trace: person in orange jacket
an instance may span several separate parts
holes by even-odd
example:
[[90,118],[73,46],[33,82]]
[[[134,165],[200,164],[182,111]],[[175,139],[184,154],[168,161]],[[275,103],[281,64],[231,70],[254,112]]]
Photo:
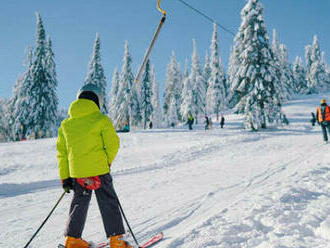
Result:
[[330,136],[330,106],[328,106],[325,99],[324,98],[321,100],[321,104],[317,109],[316,118],[318,122],[322,129],[323,137],[325,143],[328,143],[328,139],[327,130]]

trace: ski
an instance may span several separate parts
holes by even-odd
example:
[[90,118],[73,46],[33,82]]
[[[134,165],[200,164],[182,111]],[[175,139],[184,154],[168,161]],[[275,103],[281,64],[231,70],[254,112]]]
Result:
[[155,235],[149,240],[140,247],[142,248],[147,248],[151,247],[160,241],[164,238],[164,236],[163,232],[161,232]]
[[[164,238],[164,234],[161,232],[152,237],[141,246],[136,248],[148,248],[154,246],[155,244],[159,242]],[[109,243],[105,242],[101,243],[94,244],[96,243],[91,243],[90,246],[92,248],[110,248]],[[58,248],[65,248],[65,246],[59,243]],[[135,246],[134,246],[132,247],[137,247]]]

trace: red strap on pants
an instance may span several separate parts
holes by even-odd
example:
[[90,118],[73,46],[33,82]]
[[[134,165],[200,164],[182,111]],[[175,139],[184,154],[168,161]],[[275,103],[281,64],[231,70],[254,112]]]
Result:
[[101,187],[101,182],[99,176],[95,176],[93,177],[81,178],[77,178],[77,182],[83,187],[90,190],[95,190]]

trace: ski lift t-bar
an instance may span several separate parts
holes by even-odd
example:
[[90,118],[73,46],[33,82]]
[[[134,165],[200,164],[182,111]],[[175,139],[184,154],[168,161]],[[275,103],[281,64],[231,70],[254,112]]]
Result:
[[145,67],[150,55],[151,51],[163,25],[165,21],[166,17],[166,11],[162,9],[161,10],[160,4],[161,0],[158,0],[157,7],[160,12],[164,14],[163,15],[161,20],[154,35],[151,43],[144,57],[143,62],[139,69],[138,73],[135,79],[135,83],[138,83],[140,79],[142,72],[144,68]]
[[[156,40],[165,21],[166,17],[166,11],[160,8],[160,4],[161,0],[158,0],[157,7],[158,9],[163,15],[160,22],[154,35],[151,43],[145,55],[142,63],[138,71],[138,73],[134,81],[135,83],[139,83],[143,69],[144,69],[148,60],[152,49]],[[124,117],[122,113],[120,113],[117,119],[115,127],[118,127],[123,118]],[[132,93],[132,90],[128,96],[128,99]],[[128,105],[128,101],[126,101],[126,105]]]

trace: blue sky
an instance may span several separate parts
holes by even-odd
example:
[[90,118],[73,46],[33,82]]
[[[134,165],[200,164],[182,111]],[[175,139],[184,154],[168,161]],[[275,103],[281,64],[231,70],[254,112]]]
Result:
[[[115,67],[121,68],[121,64],[125,40],[128,40],[135,70],[141,62],[143,57],[161,17],[156,7],[157,0],[27,0],[1,0],[0,16],[0,97],[10,97],[12,93],[12,88],[19,74],[25,72],[22,63],[26,57],[25,50],[27,46],[34,46],[35,42],[36,21],[35,12],[37,11],[41,14],[47,34],[52,37],[59,84],[58,93],[61,107],[67,108],[76,95],[86,76],[89,59],[91,54],[96,33],[100,34],[101,42],[102,63],[106,74],[109,91],[113,71]],[[278,41],[287,45],[291,62],[298,55],[304,57],[304,48],[307,44],[311,44],[314,34],[318,35],[321,49],[326,52],[326,62],[330,62],[330,28],[330,0],[261,0],[265,9],[265,21],[270,37],[273,28],[277,29]],[[167,20],[151,55],[151,60],[156,69],[156,75],[161,87],[164,85],[166,68],[172,49],[176,52],[178,61],[183,65],[186,57],[190,57],[192,50],[192,38],[196,38],[199,55],[203,63],[206,51],[209,47],[212,31],[212,24],[176,0],[162,0],[161,6],[168,12]],[[236,33],[241,22],[240,11],[247,1],[243,0],[184,0],[188,3],[208,14],[221,24]],[[233,36],[219,29],[220,52],[225,65],[227,65],[230,47],[233,41]]]

